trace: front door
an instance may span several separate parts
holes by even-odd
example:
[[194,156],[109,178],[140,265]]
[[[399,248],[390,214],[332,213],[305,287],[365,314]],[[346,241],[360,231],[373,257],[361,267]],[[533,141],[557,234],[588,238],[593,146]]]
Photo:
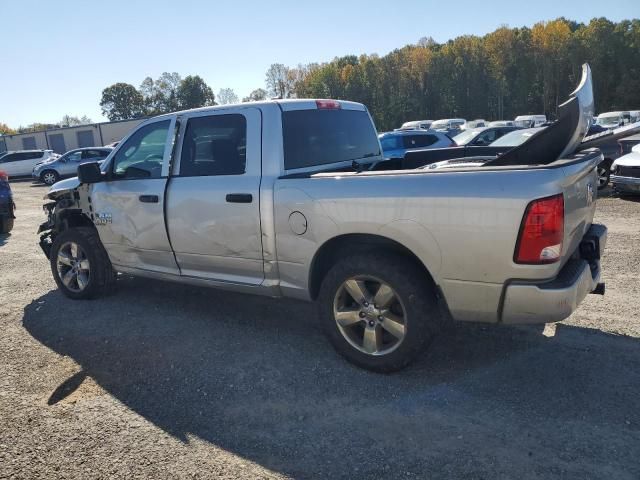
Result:
[[178,270],[170,245],[165,226],[164,217],[165,188],[172,145],[175,119],[174,116],[144,123],[136,130],[119,146],[106,167],[109,180],[92,185],[91,196],[94,218],[100,238],[110,256],[111,262],[116,266],[157,272],[178,274]]
[[180,148],[180,157],[168,186],[167,221],[170,238],[182,275],[226,282],[254,285],[260,284],[264,277],[260,221],[259,197],[261,173],[261,116],[258,108],[242,107],[215,112],[190,113],[181,119],[183,133]]

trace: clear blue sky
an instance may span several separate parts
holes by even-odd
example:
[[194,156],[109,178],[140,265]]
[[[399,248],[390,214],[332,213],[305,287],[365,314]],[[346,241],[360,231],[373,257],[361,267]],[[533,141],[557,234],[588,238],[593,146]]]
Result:
[[591,18],[604,16],[614,21],[640,17],[640,0],[513,0],[403,1],[354,0],[308,2],[303,0],[258,2],[252,0],[219,2],[200,0],[153,1],[121,0],[98,1],[0,0],[0,29],[2,41],[0,52],[0,121],[14,127],[35,122],[58,122],[64,114],[87,115],[94,121],[104,121],[99,105],[102,88],[117,82],[127,82],[137,87],[147,75],[155,78],[165,71],[201,75],[215,92],[224,87],[232,87],[241,98],[253,89],[264,86],[265,71],[271,63],[298,64],[327,61],[345,54],[377,53],[382,55],[428,35],[440,43],[463,34],[483,35],[504,24],[512,27],[529,26],[538,21],[563,17],[587,23]]

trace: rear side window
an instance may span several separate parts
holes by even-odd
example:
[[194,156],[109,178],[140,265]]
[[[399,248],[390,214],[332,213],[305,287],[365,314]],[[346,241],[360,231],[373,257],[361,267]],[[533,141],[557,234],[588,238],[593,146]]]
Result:
[[380,149],[375,129],[366,111],[331,109],[319,109],[317,110],[305,110],[287,111],[283,113],[284,159],[286,169],[292,169],[323,165],[339,162],[358,160],[379,155]]
[[180,176],[186,176],[240,175],[245,173],[246,161],[246,120],[243,114],[229,114],[227,115],[217,115],[193,118],[188,121],[182,148],[180,164]]
[[82,151],[82,159],[101,158],[106,157],[107,153],[105,151],[101,150],[86,150]]
[[403,137],[404,141],[405,148],[420,148],[424,147],[429,146],[437,142],[438,138],[434,135],[408,135]]

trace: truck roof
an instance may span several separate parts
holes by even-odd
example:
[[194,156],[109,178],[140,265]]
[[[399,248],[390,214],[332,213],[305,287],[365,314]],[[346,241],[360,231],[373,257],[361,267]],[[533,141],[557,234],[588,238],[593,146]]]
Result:
[[278,105],[284,111],[314,109],[318,109],[318,102],[335,102],[339,103],[342,109],[351,110],[360,110],[365,111],[366,107],[360,103],[344,100],[322,99],[272,99],[270,100],[220,105],[203,107],[172,112],[156,116],[151,118],[158,118],[166,116],[170,116],[176,114],[184,114],[194,112],[216,111],[245,106],[260,107]]

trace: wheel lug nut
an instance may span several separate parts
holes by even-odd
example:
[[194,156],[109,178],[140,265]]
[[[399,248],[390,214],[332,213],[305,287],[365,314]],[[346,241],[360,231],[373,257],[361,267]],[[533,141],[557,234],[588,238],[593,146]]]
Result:
[[362,311],[360,312],[359,313],[360,318],[364,318],[366,316],[365,312]]
[[365,301],[364,303],[363,301],[363,305],[366,307],[370,306],[369,305],[369,303]]
[[374,326],[374,322],[373,321],[369,321],[369,326],[372,327]]
[[382,316],[378,316],[378,321],[382,322],[384,319],[384,317]]

